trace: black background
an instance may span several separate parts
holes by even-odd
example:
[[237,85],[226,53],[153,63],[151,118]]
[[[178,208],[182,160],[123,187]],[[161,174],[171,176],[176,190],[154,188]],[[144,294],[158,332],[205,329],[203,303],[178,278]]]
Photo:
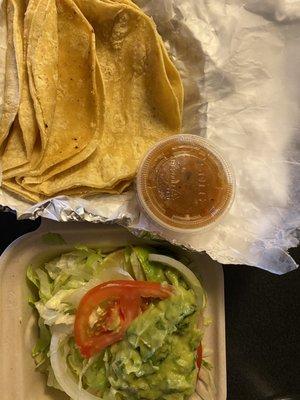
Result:
[[[283,400],[300,399],[300,269],[281,276],[274,275],[256,268],[245,266],[224,266],[225,285],[227,360],[228,400],[249,400],[278,399]],[[34,230],[39,226],[41,221],[17,220],[13,213],[0,213],[0,254],[16,238],[27,232]],[[300,263],[300,248],[292,249],[290,253]]]

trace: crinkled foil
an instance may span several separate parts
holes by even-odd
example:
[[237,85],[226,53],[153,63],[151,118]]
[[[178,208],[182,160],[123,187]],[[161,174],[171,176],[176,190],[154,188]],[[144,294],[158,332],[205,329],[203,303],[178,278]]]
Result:
[[[235,202],[229,214],[216,228],[201,234],[185,235],[167,232],[152,224],[140,210],[134,191],[115,196],[107,195],[84,199],[61,196],[32,206],[4,191],[0,192],[0,203],[4,209],[15,209],[19,218],[36,218],[40,216],[59,221],[86,221],[108,223],[116,222],[126,226],[137,235],[152,235],[196,251],[205,251],[213,258],[222,263],[253,265],[278,274],[287,272],[298,267],[286,250],[298,244],[297,230],[300,226],[299,187],[300,87],[299,82],[300,60],[300,2],[288,0],[138,0],[138,4],[154,19],[170,53],[181,74],[185,89],[185,101],[183,123],[183,132],[205,136],[215,142],[235,167],[237,190]],[[5,55],[5,26],[2,13],[0,24],[0,52]],[[4,70],[3,57],[0,59],[0,94],[3,89]]]

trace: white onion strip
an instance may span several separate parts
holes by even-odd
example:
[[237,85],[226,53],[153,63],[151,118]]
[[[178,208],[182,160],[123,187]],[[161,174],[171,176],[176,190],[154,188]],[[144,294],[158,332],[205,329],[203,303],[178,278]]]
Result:
[[149,261],[158,262],[164,265],[166,265],[175,269],[182,275],[184,276],[191,287],[194,291],[197,299],[197,303],[200,308],[204,308],[206,301],[206,296],[204,291],[198,279],[194,273],[187,267],[182,263],[170,257],[164,255],[156,254],[149,254]]
[[61,352],[60,347],[61,342],[65,339],[68,335],[64,333],[59,333],[54,331],[52,335],[50,347],[50,360],[53,371],[58,383],[65,393],[73,400],[101,400],[100,397],[95,396],[86,391],[87,390],[82,389],[69,369],[66,360]]

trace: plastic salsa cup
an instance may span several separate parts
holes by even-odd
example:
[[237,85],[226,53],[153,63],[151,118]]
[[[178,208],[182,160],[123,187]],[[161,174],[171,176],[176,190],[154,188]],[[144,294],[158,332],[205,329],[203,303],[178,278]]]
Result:
[[217,224],[230,208],[234,199],[235,187],[234,173],[229,162],[225,160],[217,148],[208,140],[195,135],[183,134],[169,137],[159,142],[150,149],[142,161],[138,171],[136,185],[138,199],[142,208],[153,222],[169,230],[180,232],[198,232],[212,227]]

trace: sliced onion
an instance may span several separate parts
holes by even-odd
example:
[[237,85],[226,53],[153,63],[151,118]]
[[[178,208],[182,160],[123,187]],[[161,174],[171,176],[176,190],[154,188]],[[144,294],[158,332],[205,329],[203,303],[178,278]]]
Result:
[[63,340],[67,338],[68,334],[61,332],[53,331],[50,346],[50,360],[53,371],[56,379],[63,391],[73,400],[100,400],[100,398],[96,396],[91,394],[85,390],[81,388],[79,383],[78,383],[68,367],[66,360],[62,353],[60,349],[60,345]]
[[164,265],[166,265],[175,269],[182,275],[184,276],[192,289],[195,293],[197,299],[197,303],[200,308],[205,307],[206,301],[206,296],[204,291],[198,279],[192,271],[182,263],[170,257],[164,255],[156,254],[149,254],[149,261],[158,262]]

